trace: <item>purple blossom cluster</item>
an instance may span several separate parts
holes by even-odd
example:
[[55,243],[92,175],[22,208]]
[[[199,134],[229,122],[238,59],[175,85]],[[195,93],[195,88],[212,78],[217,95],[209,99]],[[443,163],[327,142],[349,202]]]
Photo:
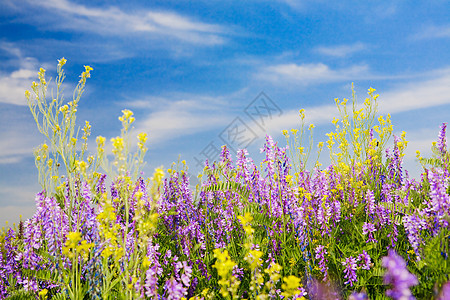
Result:
[[398,255],[394,250],[390,250],[388,255],[382,259],[382,266],[387,269],[386,273],[384,276],[384,283],[392,286],[392,288],[386,291],[386,295],[396,300],[402,300],[415,299],[410,290],[410,287],[419,284],[416,276],[410,273],[406,267],[406,263],[401,256]]

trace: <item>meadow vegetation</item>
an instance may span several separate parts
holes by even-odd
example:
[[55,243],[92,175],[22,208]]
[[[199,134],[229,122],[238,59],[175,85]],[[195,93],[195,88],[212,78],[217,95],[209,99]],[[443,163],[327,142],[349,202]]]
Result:
[[[419,180],[412,179],[401,165],[407,143],[406,135],[394,136],[390,116],[377,115],[377,95],[371,87],[366,98],[360,105],[353,92],[352,99],[335,100],[338,114],[332,121],[334,128],[325,143],[312,144],[313,124],[305,124],[305,110],[299,112],[299,129],[283,130],[286,142],[277,142],[267,135],[261,150],[265,158],[255,163],[244,148],[233,154],[224,145],[218,162],[206,162],[197,187],[191,188],[185,161],[172,165],[169,169],[157,168],[151,178],[142,178],[147,134],[133,135],[134,114],[125,108],[118,120],[123,124],[120,135],[110,140],[112,153],[108,155],[106,137],[96,136],[97,150],[92,153],[87,150],[92,126],[86,121],[82,128],[76,125],[77,109],[92,68],[86,65],[70,102],[65,102],[62,92],[65,58],[59,60],[54,90],[49,97],[44,68],[39,70],[38,79],[25,94],[31,113],[47,142],[34,151],[42,191],[36,195],[36,211],[33,217],[0,233],[0,299],[334,299],[450,299],[449,261],[450,231],[450,154],[447,147],[446,124],[442,124],[435,143],[431,145],[434,155],[430,158],[416,157],[424,169]],[[319,162],[320,152],[328,148],[331,165],[324,167]],[[317,159],[311,163],[313,149],[318,149]]]

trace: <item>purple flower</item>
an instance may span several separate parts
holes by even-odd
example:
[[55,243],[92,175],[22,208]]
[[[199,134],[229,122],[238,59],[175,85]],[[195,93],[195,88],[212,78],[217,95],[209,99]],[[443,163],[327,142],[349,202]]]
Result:
[[184,285],[188,288],[190,285],[190,281],[192,274],[192,267],[188,265],[189,264],[185,261],[182,262],[184,270],[184,274],[181,275],[181,280]]
[[183,297],[187,291],[187,289],[183,287],[182,283],[177,282],[172,276],[170,279],[166,281],[165,288],[168,294],[166,299],[171,300],[178,300],[182,298],[180,297]]
[[375,211],[375,199],[373,191],[369,190],[368,190],[366,194],[366,199],[367,203],[366,206],[366,213],[369,214],[373,214]]
[[101,194],[106,192],[105,181],[107,175],[105,174],[101,174],[96,185],[96,193]]
[[315,258],[319,260],[319,265],[320,269],[324,275],[323,281],[327,281],[328,273],[327,274],[328,269],[326,265],[327,261],[325,257],[325,256],[327,253],[327,251],[325,247],[321,245],[318,245],[315,250],[316,253]]
[[358,258],[362,262],[360,266],[362,269],[369,270],[371,266],[371,259],[368,253],[364,250],[363,249],[362,254],[359,255]]
[[362,233],[365,235],[368,234],[368,241],[367,239],[366,243],[372,242],[375,242],[376,244],[377,240],[373,238],[373,232],[377,231],[374,225],[375,224],[364,222],[362,229]]
[[23,285],[23,288],[27,291],[31,291],[38,292],[38,286],[36,281],[31,279],[25,279],[23,280],[19,280],[18,283]]
[[146,278],[144,286],[145,291],[145,295],[149,297],[156,297],[157,295],[157,287],[158,275],[156,269],[154,266],[149,268],[146,272]]
[[224,164],[227,171],[231,170],[233,168],[232,163],[232,159],[229,151],[226,145],[222,145],[222,150],[220,154],[220,162]]
[[431,210],[439,217],[443,216],[450,208],[450,197],[447,193],[445,185],[446,176],[437,170],[435,172],[431,171],[428,172],[428,178],[430,185],[430,201],[429,205]]
[[342,262],[342,263],[345,267],[344,274],[345,272],[345,274],[344,278],[348,280],[343,283],[345,284],[350,284],[350,286],[353,286],[353,282],[356,282],[357,280],[357,276],[355,272],[357,268],[357,260],[351,256],[347,258],[346,258],[345,262]]
[[414,215],[405,215],[402,220],[403,220],[404,227],[406,232],[408,236],[408,239],[416,254],[418,260],[420,260],[419,247],[421,243],[422,239],[420,236],[420,233],[422,229],[426,229],[426,221],[418,216]]
[[392,285],[392,289],[387,290],[386,293],[387,296],[393,298],[394,300],[399,299],[415,299],[410,290],[410,287],[418,284],[418,281],[415,275],[411,274],[406,267],[406,264],[402,257],[397,254],[394,250],[390,250],[387,256],[382,258],[382,266],[387,269],[387,270],[384,276],[384,283]]
[[238,280],[242,280],[244,276],[244,270],[243,268],[239,268],[236,264],[233,268],[232,272],[232,276],[235,276]]
[[441,154],[443,154],[446,152],[447,144],[446,135],[446,131],[447,123],[443,123],[441,126],[441,130],[440,130],[437,143],[437,147]]
[[147,246],[147,258],[150,263],[150,267],[146,272],[146,277],[144,287],[145,295],[149,297],[155,297],[156,299],[157,293],[158,283],[158,279],[162,274],[162,269],[160,265],[158,260],[160,256],[159,249],[159,244],[154,245],[151,239],[150,239]]

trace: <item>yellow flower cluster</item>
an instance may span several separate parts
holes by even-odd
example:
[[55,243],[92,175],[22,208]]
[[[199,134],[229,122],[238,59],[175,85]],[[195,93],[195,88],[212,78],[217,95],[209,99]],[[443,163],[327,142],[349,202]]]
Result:
[[78,257],[76,256],[80,255],[87,261],[88,257],[90,250],[94,245],[94,243],[89,243],[85,240],[81,241],[81,233],[79,232],[69,232],[67,235],[67,239],[64,247],[63,248],[63,254],[72,259]]
[[97,152],[100,157],[103,156],[104,152],[104,147],[106,139],[106,138],[102,136],[98,136],[96,139],[97,147]]
[[261,267],[263,264],[263,260],[261,259],[263,255],[262,251],[255,249],[251,249],[247,254],[244,258],[244,259],[249,265],[251,274],[250,291],[255,294],[259,294],[259,292],[264,282],[264,277],[262,272],[261,271]]
[[231,272],[236,265],[234,261],[232,261],[226,248],[222,253],[221,249],[214,249],[214,257],[217,258],[216,262],[214,265],[220,278],[218,282],[221,288],[220,292],[221,292],[222,296],[226,298],[231,294],[231,298],[236,295],[240,284],[240,282],[236,277],[231,274]]
[[[284,283],[282,284],[282,288],[283,292],[281,294],[282,296],[287,298],[300,295],[300,292],[299,287],[301,287],[300,278],[297,277],[293,275],[288,276],[283,278]],[[299,299],[306,299],[303,297]]]
[[47,299],[48,295],[48,290],[46,289],[42,289],[44,290],[39,291],[38,295],[40,300],[44,300]]
[[[363,164],[378,163],[381,158],[379,151],[389,139],[393,130],[389,113],[386,117],[381,116],[377,118],[379,125],[374,126],[375,116],[377,108],[377,102],[378,94],[374,94],[375,89],[369,88],[368,93],[369,97],[365,99],[363,107],[358,109],[355,93],[352,85],[352,93],[353,97],[351,115],[347,110],[347,105],[348,99],[344,99],[341,103],[338,98],[334,100],[341,115],[341,120],[333,118],[332,122],[335,126],[335,131],[327,134],[328,137],[327,146],[330,151],[330,157],[334,164],[341,168],[345,165],[353,165],[361,168]],[[372,128],[378,136],[379,140],[375,137],[370,138],[370,132]],[[337,143],[338,145],[338,151],[334,152],[332,146]]]
[[119,229],[120,231],[120,225],[115,223],[116,219],[116,215],[114,209],[109,198],[108,200],[105,192],[102,196],[103,200],[103,210],[97,215],[97,219],[99,223],[99,233],[102,238],[108,242],[106,247],[102,252],[102,257],[109,258],[112,254],[117,261],[124,255],[124,249],[121,247],[117,238],[120,236]]
[[[81,74],[81,78],[79,82],[80,84],[84,85],[86,83],[86,79],[89,78],[90,78],[90,71],[94,70],[93,69],[92,67],[88,66],[83,66],[85,67],[85,71]],[[59,65],[64,59],[64,63],[65,63],[65,59],[64,58],[59,61]]]
[[154,173],[152,179],[157,185],[160,185],[165,174],[162,168],[156,168]]
[[118,118],[122,123],[123,129],[127,132],[130,126],[135,120],[134,116],[133,118],[133,113],[131,110],[125,109],[123,110],[122,111],[123,115]]
[[143,133],[138,134],[138,148],[142,151],[144,152],[148,149],[145,146],[145,144],[147,140],[147,134],[143,132]]
[[59,60],[58,61],[58,66],[61,67],[65,65],[67,61],[64,57]]
[[252,215],[251,214],[247,212],[244,216],[238,216],[237,218],[240,220],[247,235],[247,236],[251,236],[254,232],[254,229],[249,225],[248,225],[253,219]]
[[266,289],[270,291],[275,288],[276,284],[280,279],[281,277],[280,273],[282,269],[282,268],[279,264],[275,263],[272,263],[269,267],[264,270],[264,273],[268,274],[269,278],[269,282],[268,280],[265,284]]
[[111,138],[111,142],[113,147],[112,151],[115,156],[115,160],[113,163],[114,165],[119,167],[119,171],[122,167],[123,169],[123,163],[124,165],[126,159],[124,151],[125,149],[125,143],[123,138],[119,136],[115,138]]
[[45,78],[45,72],[46,70],[42,68],[41,67],[39,73],[38,71],[38,76],[41,84],[43,85],[41,86],[46,86],[47,84]]

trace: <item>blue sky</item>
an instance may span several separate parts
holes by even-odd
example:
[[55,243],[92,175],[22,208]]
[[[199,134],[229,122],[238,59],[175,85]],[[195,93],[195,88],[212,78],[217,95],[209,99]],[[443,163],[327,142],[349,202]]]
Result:
[[[330,121],[337,115],[333,98],[350,98],[352,81],[361,101],[370,86],[378,90],[380,113],[391,113],[395,134],[406,130],[409,143],[404,165],[414,177],[421,172],[415,158],[415,150],[421,150],[424,155],[430,155],[431,142],[437,139],[440,124],[450,120],[450,21],[448,17],[450,1],[274,1],[255,0],[243,1],[138,1],[0,0],[0,110],[0,223],[17,221],[19,213],[29,218],[34,210],[34,194],[40,191],[31,150],[45,141],[35,127],[24,96],[41,67],[46,68],[48,76],[55,77],[57,58],[67,58],[65,94],[69,100],[84,64],[94,68],[80,104],[78,118],[80,126],[88,119],[92,126],[92,142],[98,134],[111,138],[119,134],[121,109],[128,108],[134,112],[137,120],[135,126],[136,133],[144,131],[149,134],[146,175],[159,165],[167,167],[180,156],[187,161],[193,175],[199,171],[196,161],[204,159],[228,139],[230,130],[244,128],[248,135],[231,146],[245,145],[256,161],[267,132],[282,145],[286,144],[280,130],[299,127],[298,109],[306,109],[307,122],[315,123],[315,142],[326,141],[325,133],[332,130]],[[250,114],[255,107],[261,107],[260,116]],[[261,118],[263,111],[271,113]]]

